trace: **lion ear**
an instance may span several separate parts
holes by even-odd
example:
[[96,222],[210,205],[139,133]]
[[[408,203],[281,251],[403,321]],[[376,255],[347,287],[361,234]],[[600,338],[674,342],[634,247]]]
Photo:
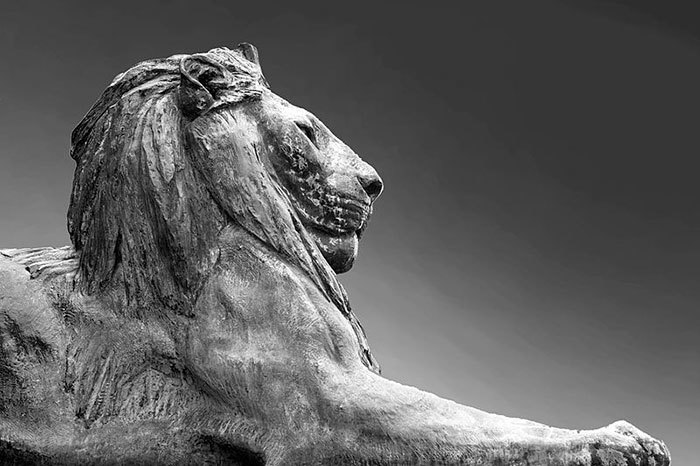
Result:
[[263,85],[268,88],[270,87],[268,82],[262,73],[262,69],[260,64],[258,51],[256,47],[249,43],[244,42],[237,45],[234,50],[238,51],[241,55],[249,61],[257,66],[260,72],[260,80]]
[[185,57],[180,61],[180,73],[181,77],[179,89],[179,102],[181,110],[186,117],[193,119],[207,111],[213,105],[217,90],[225,86],[224,79],[224,71],[220,65],[202,56],[193,55]]
[[241,53],[247,60],[259,66],[260,68],[259,56],[257,48],[253,45],[249,43],[244,42],[237,45],[235,49]]

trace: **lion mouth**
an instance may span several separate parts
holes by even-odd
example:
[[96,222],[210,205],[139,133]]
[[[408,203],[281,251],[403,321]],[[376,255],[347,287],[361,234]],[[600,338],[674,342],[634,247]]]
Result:
[[296,209],[305,226],[321,231],[327,234],[341,236],[356,232],[360,237],[365,228],[372,211],[371,204],[348,197],[337,195],[327,195],[319,202],[309,206],[301,206],[296,203]]

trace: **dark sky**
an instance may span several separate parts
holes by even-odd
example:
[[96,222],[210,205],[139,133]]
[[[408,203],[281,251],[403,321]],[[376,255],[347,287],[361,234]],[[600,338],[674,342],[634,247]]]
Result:
[[342,278],[386,376],[486,410],[569,428],[595,428],[623,418],[667,442],[677,466],[694,465],[700,430],[700,182],[700,15],[693,15],[690,2],[481,1],[423,2],[424,8],[389,2],[174,2],[7,2],[0,17],[0,247],[66,245],[65,215],[74,165],[68,155],[70,131],[114,76],[140,60],[250,41],[258,47],[266,76],[276,93],[314,113],[382,174],[386,185],[353,270]]

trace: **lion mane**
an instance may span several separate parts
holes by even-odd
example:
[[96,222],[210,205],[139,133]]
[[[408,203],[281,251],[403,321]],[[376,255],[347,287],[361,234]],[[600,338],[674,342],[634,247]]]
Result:
[[360,356],[365,365],[378,372],[379,368],[369,349],[363,329],[351,309],[346,293],[303,225],[289,195],[260,159],[244,153],[231,154],[249,173],[234,180],[237,198],[227,203],[235,208],[225,211],[192,160],[202,147],[187,143],[187,122],[177,103],[188,97],[178,92],[182,80],[188,76],[182,65],[188,59],[216,67],[225,78],[208,84],[217,89],[217,106],[232,105],[259,98],[263,89],[269,86],[260,68],[256,50],[248,44],[241,44],[236,49],[218,48],[197,55],[175,55],[168,58],[144,61],[116,77],[72,133],[71,156],[77,162],[68,214],[68,230],[79,259],[78,285],[89,294],[106,291],[122,294],[123,312],[137,317],[149,312],[161,312],[165,309],[187,314],[217,259],[216,248],[217,238],[223,227],[233,221],[307,274],[351,323],[360,344]]

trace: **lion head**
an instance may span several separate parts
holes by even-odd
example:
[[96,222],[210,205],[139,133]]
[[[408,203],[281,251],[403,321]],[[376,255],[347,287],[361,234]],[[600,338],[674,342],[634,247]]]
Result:
[[130,312],[141,313],[152,310],[154,300],[168,309],[187,311],[217,260],[219,233],[231,224],[242,228],[305,272],[350,320],[361,343],[362,358],[369,367],[375,367],[361,327],[349,307],[347,297],[335,274],[349,270],[356,256],[358,241],[367,224],[373,203],[382,191],[382,182],[374,169],[363,161],[310,112],[294,106],[272,93],[262,73],[255,47],[244,43],[234,49],[218,48],[203,53],[142,62],[117,77],[73,132],[71,154],[77,163],[68,217],[69,234],[79,257],[79,281],[88,292],[120,292]]
[[[256,202],[254,198],[240,199],[241,177],[256,183],[264,180],[281,188],[264,192],[269,204],[291,206],[306,230],[311,233],[318,248],[335,272],[341,273],[350,269],[356,256],[358,239],[365,227],[374,201],[382,191],[382,182],[374,169],[362,160],[311,113],[289,103],[262,86],[245,104],[232,105],[232,99],[228,97],[228,83],[218,88],[219,82],[230,83],[234,80],[226,76],[227,71],[204,56],[191,56],[182,61],[181,68],[185,86],[180,87],[181,98],[188,106],[182,110],[192,118],[186,130],[187,145],[197,157],[193,160],[219,204],[234,218],[246,215],[250,205]],[[247,194],[259,195],[262,186],[250,184]]]

